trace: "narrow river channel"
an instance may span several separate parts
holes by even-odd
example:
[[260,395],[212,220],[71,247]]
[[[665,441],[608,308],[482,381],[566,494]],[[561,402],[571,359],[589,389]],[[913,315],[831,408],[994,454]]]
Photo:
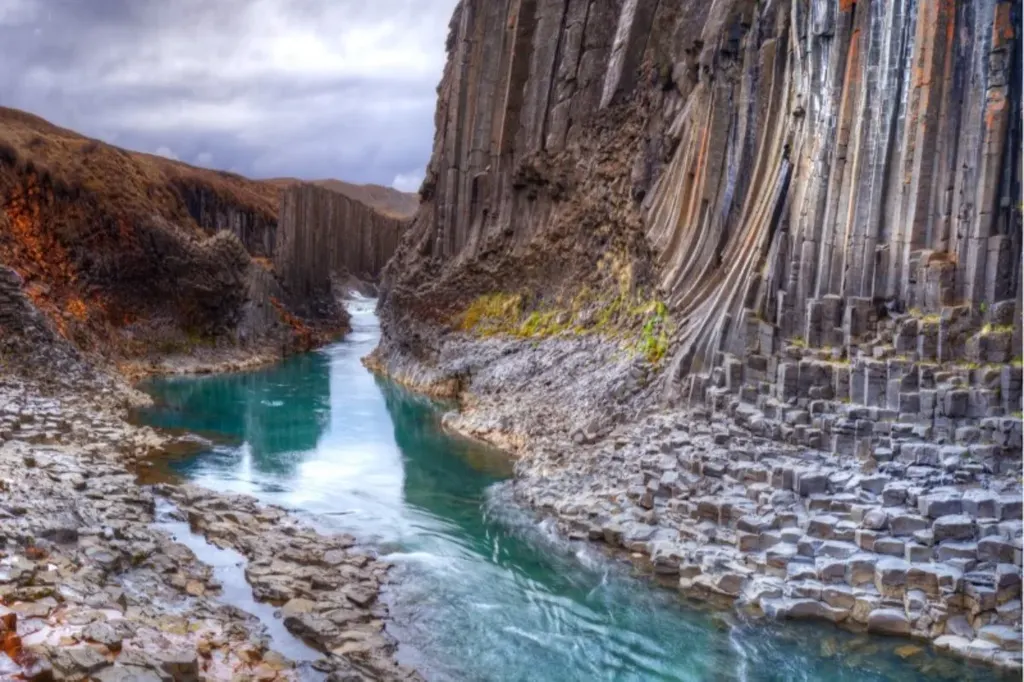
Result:
[[324,529],[350,532],[395,564],[387,596],[394,622],[388,629],[401,641],[400,658],[432,680],[507,681],[615,681],[967,680],[997,679],[989,670],[930,655],[927,644],[848,634],[826,624],[750,624],[684,603],[674,593],[629,576],[628,570],[591,549],[560,541],[530,515],[509,502],[502,481],[511,475],[511,466],[501,454],[445,435],[439,428],[441,407],[371,375],[359,362],[376,345],[379,333],[371,299],[352,302],[353,330],[344,342],[250,373],[210,377],[162,379],[145,385],[158,404],[142,416],[150,424],[217,435],[225,445],[173,465],[176,474],[214,489],[249,493],[302,514]]

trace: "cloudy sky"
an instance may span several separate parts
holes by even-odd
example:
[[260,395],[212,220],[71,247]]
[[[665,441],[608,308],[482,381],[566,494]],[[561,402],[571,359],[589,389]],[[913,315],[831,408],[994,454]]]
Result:
[[448,21],[457,0],[0,0],[0,104],[30,111],[57,124],[123,147],[173,157],[193,164],[235,171],[253,177],[295,176],[310,179],[331,177],[358,182],[374,182],[415,191],[431,150],[436,89],[442,70]]

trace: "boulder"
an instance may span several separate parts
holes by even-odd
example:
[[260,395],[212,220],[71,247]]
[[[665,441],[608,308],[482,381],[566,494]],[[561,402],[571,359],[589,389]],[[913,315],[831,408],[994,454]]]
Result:
[[868,631],[875,634],[892,635],[909,635],[911,630],[910,622],[906,615],[903,611],[889,608],[875,609],[869,614],[867,623]]
[[932,531],[934,535],[935,541],[940,543],[946,540],[970,540],[974,538],[975,534],[975,526],[974,521],[971,517],[961,514],[955,514],[951,515],[946,515],[936,519],[932,527]]

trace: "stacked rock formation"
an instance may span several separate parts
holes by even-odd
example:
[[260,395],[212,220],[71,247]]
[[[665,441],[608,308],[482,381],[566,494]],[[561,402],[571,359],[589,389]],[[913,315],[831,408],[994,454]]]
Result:
[[[1020,145],[1019,39],[1020,8],[1012,2],[844,2],[805,0],[762,4],[744,0],[704,3],[530,1],[466,2],[456,8],[448,43],[449,59],[440,89],[435,147],[423,191],[426,198],[402,269],[415,270],[423,252],[461,266],[487,254],[497,236],[504,252],[564,230],[577,200],[589,202],[622,232],[641,227],[655,253],[657,280],[681,325],[674,346],[673,376],[678,380],[722,365],[726,353],[742,357],[755,378],[785,339],[854,351],[897,313],[914,313],[900,325],[902,352],[917,351],[923,361],[1010,362],[1020,330]],[[419,273],[403,274],[396,263],[392,289],[414,283]],[[608,197],[586,196],[596,179]]]
[[211,234],[223,231],[231,232],[237,236],[250,254],[257,257],[271,257],[275,250],[277,219],[272,211],[260,210],[252,206],[241,205],[231,197],[225,197],[210,185],[193,179],[179,178],[174,183],[191,217],[198,225]]
[[662,293],[676,324],[665,396],[671,401],[726,403],[725,394],[759,405],[771,419],[786,420],[780,405],[798,403],[807,416],[792,415],[799,442],[847,451],[866,433],[848,420],[810,426],[812,413],[835,413],[848,402],[871,410],[860,422],[905,418],[934,425],[934,436],[954,438],[956,429],[1020,411],[1021,262],[1019,37],[1021,7],[1011,2],[836,2],[821,0],[758,3],[742,0],[705,3],[526,1],[465,2],[456,8],[448,43],[449,59],[440,88],[435,149],[423,190],[426,201],[385,282],[385,329],[396,344],[420,335],[411,327],[437,310],[502,287],[512,290],[538,271],[557,286],[585,276],[609,250],[621,249]]
[[699,419],[691,412],[655,414],[565,463],[565,447],[543,447],[517,467],[516,493],[525,501],[557,514],[570,536],[585,537],[628,551],[663,577],[676,579],[681,593],[717,603],[730,604],[781,619],[823,619],[857,630],[932,639],[937,648],[1019,670],[1021,663],[1021,493],[1017,482],[994,477],[962,447],[919,444],[876,469],[864,469],[865,460],[771,442],[726,419]]

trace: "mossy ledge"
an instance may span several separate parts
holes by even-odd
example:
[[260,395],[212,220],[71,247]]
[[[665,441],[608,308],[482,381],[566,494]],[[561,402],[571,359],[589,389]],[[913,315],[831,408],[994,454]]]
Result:
[[453,327],[459,331],[481,337],[505,336],[528,340],[539,340],[556,336],[596,334],[619,343],[625,351],[642,356],[654,366],[660,363],[669,349],[673,326],[665,303],[659,299],[621,291],[616,295],[602,297],[584,286],[571,296],[560,296],[551,301],[531,300],[527,293],[493,292],[476,297],[453,319]]

